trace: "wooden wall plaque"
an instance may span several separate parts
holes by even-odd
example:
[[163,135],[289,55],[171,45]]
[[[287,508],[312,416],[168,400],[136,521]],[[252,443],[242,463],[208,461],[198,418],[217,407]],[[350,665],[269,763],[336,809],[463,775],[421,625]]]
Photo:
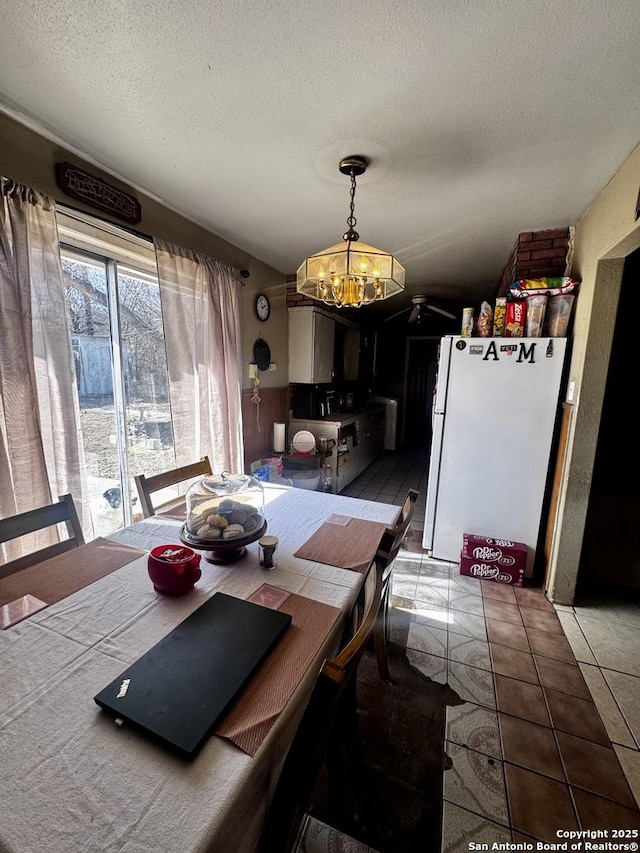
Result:
[[91,206],[107,212],[132,224],[138,223],[141,219],[141,205],[135,197],[113,186],[69,162],[56,163],[56,177],[58,185],[70,196],[81,200]]

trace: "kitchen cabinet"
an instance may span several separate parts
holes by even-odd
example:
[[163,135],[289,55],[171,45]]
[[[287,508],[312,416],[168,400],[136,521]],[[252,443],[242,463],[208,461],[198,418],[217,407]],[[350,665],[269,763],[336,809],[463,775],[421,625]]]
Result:
[[335,323],[334,319],[315,308],[305,307],[289,308],[289,382],[314,384],[331,382],[333,378]]
[[361,474],[380,454],[384,447],[384,409],[376,409],[367,412],[357,418],[353,435],[351,439],[350,481]]
[[358,379],[359,358],[360,348],[360,332],[358,328],[352,327],[348,327],[345,331],[344,341],[343,364],[343,379],[354,381]]
[[336,319],[335,326],[334,355],[334,382],[339,383],[344,380],[349,381],[357,381],[359,377],[360,332],[358,327],[340,319]]
[[374,406],[357,413],[336,413],[314,420],[292,419],[289,424],[288,434],[291,438],[298,430],[309,430],[315,437],[317,442],[321,434],[336,441],[336,446],[326,462],[330,467],[331,479],[335,492],[340,492],[370,465],[384,451],[384,424],[385,410],[384,406]]

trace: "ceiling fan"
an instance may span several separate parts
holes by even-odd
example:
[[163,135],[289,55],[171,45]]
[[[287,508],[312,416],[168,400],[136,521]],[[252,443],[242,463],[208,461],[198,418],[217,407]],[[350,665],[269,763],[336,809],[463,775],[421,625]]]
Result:
[[425,295],[416,295],[411,298],[412,305],[389,317],[385,318],[385,322],[399,316],[407,311],[411,311],[407,323],[417,323],[421,320],[425,313],[432,311],[440,314],[450,319],[456,319],[456,315],[451,312],[432,304],[428,302],[428,297]]

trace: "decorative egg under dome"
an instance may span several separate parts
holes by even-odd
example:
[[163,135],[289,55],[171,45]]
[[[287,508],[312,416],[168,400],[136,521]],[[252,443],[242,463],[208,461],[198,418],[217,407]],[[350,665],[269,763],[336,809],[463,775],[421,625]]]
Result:
[[264,493],[262,485],[256,478],[246,475],[223,472],[218,475],[206,475],[192,484],[186,493],[186,522],[181,531],[181,538],[184,543],[201,550],[210,551],[206,558],[215,563],[231,562],[241,558],[246,552],[245,545],[260,538],[266,530],[267,524],[264,514]]

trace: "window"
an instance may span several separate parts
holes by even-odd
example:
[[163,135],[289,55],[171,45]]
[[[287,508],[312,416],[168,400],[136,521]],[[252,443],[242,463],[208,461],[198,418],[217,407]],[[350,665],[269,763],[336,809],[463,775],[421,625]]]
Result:
[[92,522],[95,536],[105,535],[141,517],[134,480],[136,473],[150,475],[175,467],[167,369],[159,288],[156,275],[155,254],[151,242],[109,224],[75,212],[58,212],[62,264],[76,373]]

